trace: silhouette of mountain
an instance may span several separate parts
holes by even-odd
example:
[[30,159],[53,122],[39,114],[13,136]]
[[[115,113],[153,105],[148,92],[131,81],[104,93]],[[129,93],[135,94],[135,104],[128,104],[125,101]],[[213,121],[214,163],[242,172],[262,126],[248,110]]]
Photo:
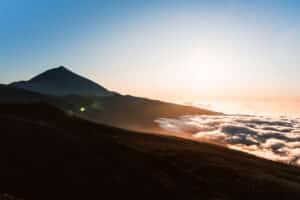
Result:
[[[154,122],[157,118],[164,117],[175,117],[183,115],[200,114],[218,114],[218,113],[206,110],[164,102],[148,99],[130,96],[125,96],[116,94],[114,95],[103,97],[91,97],[75,95],[61,96],[56,96],[46,95],[11,86],[4,85],[0,85],[0,104],[9,103],[25,104],[32,103],[45,102],[73,114],[94,122],[137,131],[156,132],[166,132],[162,129]],[[79,109],[83,107],[85,108],[84,113]]]
[[[92,123],[73,116],[48,104],[40,103],[22,105],[12,104],[0,105],[0,156],[1,160],[0,171],[0,194],[12,194],[17,197],[21,197],[26,200],[105,199],[196,199],[213,200],[220,199],[241,200],[265,199],[280,200],[300,199],[300,169],[296,167],[261,159],[244,153],[209,144],[195,142],[174,137],[139,133]],[[9,195],[4,195],[6,199],[14,199]]]
[[11,86],[3,85],[0,84],[0,95],[1,93],[0,99],[0,103],[20,103],[18,104],[32,103],[42,101],[47,98],[44,97],[46,96],[41,95],[41,94],[30,91],[24,90],[25,89],[16,88]]
[[[296,167],[261,159],[244,153],[209,144],[195,142],[174,137],[136,132],[110,127],[114,126],[137,131],[160,132],[159,128],[153,121],[160,117],[173,117],[191,114],[219,114],[211,111],[154,100],[130,96],[126,96],[106,91],[112,95],[99,96],[95,95],[79,95],[71,90],[65,95],[60,91],[58,96],[55,89],[55,95],[35,92],[30,88],[26,90],[17,86],[21,82],[10,85],[0,85],[0,155],[1,159],[0,172],[0,199],[14,199],[14,196],[30,200],[71,199],[162,199],[229,199],[233,200],[246,199],[300,199],[300,169]],[[56,85],[55,76],[62,85],[63,74],[73,73],[63,68],[58,68],[48,71],[28,81],[39,83],[40,88],[56,88],[50,84]]]
[[[138,131],[163,132],[167,131],[160,128],[154,121],[159,118],[164,117],[177,117],[182,115],[211,114],[221,114],[209,110],[175,104],[161,101],[127,95],[121,95],[115,92],[112,92],[85,78],[75,74],[63,67],[59,67],[57,68],[51,69],[25,82],[16,82],[9,85],[12,86],[34,92],[39,92],[43,94],[48,94],[48,97],[43,96],[43,101],[64,109],[69,112],[75,114],[92,121],[118,127]],[[82,112],[81,108],[84,108],[84,112]]]
[[60,96],[70,95],[72,94],[84,96],[109,96],[113,94],[109,91],[103,87],[94,82],[74,73],[62,66],[48,70],[34,77],[28,81],[15,82],[11,84],[12,86],[40,93],[45,94]]

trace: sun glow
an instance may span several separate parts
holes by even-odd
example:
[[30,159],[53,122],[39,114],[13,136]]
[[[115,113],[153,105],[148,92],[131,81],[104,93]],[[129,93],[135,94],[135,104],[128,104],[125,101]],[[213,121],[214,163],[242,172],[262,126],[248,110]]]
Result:
[[174,70],[175,76],[178,76],[178,80],[181,80],[181,82],[177,82],[178,85],[183,84],[187,89],[191,89],[195,92],[199,93],[200,90],[202,94],[221,94],[229,89],[234,90],[238,89],[238,86],[234,84],[240,78],[235,74],[237,74],[242,63],[240,59],[241,57],[237,51],[225,43],[221,43],[217,45],[213,45],[213,42],[202,42],[196,43],[193,47],[189,49],[189,52],[176,58],[176,64],[171,65],[176,69],[182,69],[177,71]]

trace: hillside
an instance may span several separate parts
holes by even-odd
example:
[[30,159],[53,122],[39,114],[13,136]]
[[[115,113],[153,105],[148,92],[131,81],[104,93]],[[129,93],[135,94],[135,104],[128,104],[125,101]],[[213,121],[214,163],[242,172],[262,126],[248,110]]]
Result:
[[109,96],[114,94],[103,87],[96,83],[88,79],[74,73],[62,66],[55,68],[46,71],[34,77],[27,81],[20,81],[9,84],[12,86],[24,89],[31,91],[49,95],[62,96],[72,94],[84,96]]
[[[69,113],[97,123],[138,131],[143,131],[152,132],[150,131],[160,132],[164,132],[154,121],[161,117],[177,117],[182,115],[201,114],[221,114],[212,111],[186,106],[148,99],[130,96],[115,94],[111,96],[103,97],[92,97],[75,95],[61,96],[46,95],[12,86],[2,85],[0,83],[0,91],[1,95],[0,100],[0,104],[5,104],[9,103],[22,104],[46,102]],[[85,113],[79,110],[83,107],[85,108]]]
[[88,122],[78,118],[67,115],[66,113],[47,104],[41,103],[37,104],[17,105],[0,105],[1,112],[0,117],[0,156],[2,161],[0,167],[0,193],[6,193],[29,200],[78,199],[215,199],[229,200],[239,199],[300,199],[300,169],[295,167],[261,159],[244,153],[226,149],[218,146],[190,141],[173,137],[161,136],[128,131]]
[[[68,108],[74,113],[83,118],[91,121],[108,125],[136,131],[151,132],[165,132],[165,130],[161,129],[155,121],[159,118],[165,117],[170,118],[175,118],[184,115],[213,115],[222,114],[216,112],[198,108],[170,103],[161,101],[125,95],[116,94],[112,96],[99,98],[95,97],[67,96],[62,98],[64,102],[68,102],[72,107]],[[85,107],[85,112],[80,112],[81,107]]]
[[[41,73],[26,81],[19,81],[9,84],[9,88],[21,89],[23,94],[26,89],[32,94],[37,94],[38,98],[35,95],[32,102],[40,101],[41,97],[43,102],[47,102],[83,118],[94,122],[136,131],[157,132],[167,132],[160,128],[154,121],[162,117],[169,117],[173,118],[185,115],[203,115],[201,114],[211,115],[222,114],[213,111],[156,100],[128,95],[122,95],[117,92],[113,92],[96,83],[89,79],[74,73],[63,66],[51,69]],[[83,107],[85,112],[80,112]],[[16,101],[12,96],[12,102]]]
[[45,100],[45,98],[43,95],[33,92],[17,88],[10,86],[0,84],[0,95],[1,93],[0,99],[0,103],[15,103],[19,104],[26,103],[34,103]]

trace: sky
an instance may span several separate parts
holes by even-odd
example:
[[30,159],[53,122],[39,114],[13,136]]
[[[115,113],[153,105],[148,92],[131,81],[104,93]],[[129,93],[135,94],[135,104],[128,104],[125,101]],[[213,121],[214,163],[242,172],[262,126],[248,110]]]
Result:
[[245,1],[231,0],[209,0],[205,1],[179,0],[76,0],[51,0],[46,1],[30,0],[0,0],[0,83],[7,83],[18,80],[26,80],[45,70],[62,65],[97,82],[105,87],[122,93],[166,100],[192,100],[206,98],[300,98],[300,0],[251,0]]

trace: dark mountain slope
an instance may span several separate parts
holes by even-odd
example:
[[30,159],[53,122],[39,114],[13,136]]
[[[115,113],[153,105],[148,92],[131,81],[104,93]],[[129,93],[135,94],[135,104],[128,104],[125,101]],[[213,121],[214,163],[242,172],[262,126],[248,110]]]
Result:
[[18,104],[25,103],[31,103],[40,101],[44,99],[45,99],[44,96],[37,93],[21,89],[10,86],[0,84],[0,103],[20,103]]
[[22,105],[22,104],[43,103],[41,102],[50,104],[55,107],[57,107],[63,109],[69,109],[74,107],[73,103],[69,103],[60,97],[55,96],[45,95],[35,92],[29,91],[24,89],[13,87],[14,86],[4,85],[0,84],[0,105],[7,104],[18,104]]
[[48,70],[27,81],[16,82],[11,84],[13,86],[44,94],[54,95],[58,96],[62,96],[71,94],[75,94],[85,96],[108,96],[113,94],[108,90],[92,81],[85,78],[74,73],[70,71],[64,67],[60,66],[60,67]]
[[252,199],[300,199],[300,169],[298,168],[257,158],[247,154],[207,144],[203,144],[177,138],[132,132],[95,124],[73,117],[69,116],[62,111],[46,104],[41,103],[28,105],[1,105],[0,124],[0,156],[1,160],[0,171],[0,193],[8,193],[28,200],[79,199],[212,199]]
[[[176,117],[184,115],[200,115],[204,114],[209,115],[215,115],[220,113],[198,108],[159,101],[131,96],[115,95],[110,97],[98,98],[92,98],[76,96],[71,96],[65,97],[62,99],[76,106],[71,109],[80,116],[84,118],[95,122],[99,122],[113,126],[138,131],[147,131],[164,132],[154,121],[159,118],[164,117]],[[79,112],[81,106],[85,108],[85,112]]]
[[[208,114],[221,114],[212,111],[160,101],[126,95],[121,95],[114,92],[110,92],[101,86],[87,79],[75,74],[63,67],[59,67],[47,71],[35,77],[28,81],[22,82],[17,82],[10,84],[10,86],[44,94],[44,97],[49,94],[50,99],[44,99],[45,102],[48,102],[70,112],[78,115],[88,120],[95,122],[137,131],[158,132],[165,132],[154,121],[159,118],[164,117],[177,117],[183,115]],[[86,109],[83,114],[80,110],[82,107]]]

